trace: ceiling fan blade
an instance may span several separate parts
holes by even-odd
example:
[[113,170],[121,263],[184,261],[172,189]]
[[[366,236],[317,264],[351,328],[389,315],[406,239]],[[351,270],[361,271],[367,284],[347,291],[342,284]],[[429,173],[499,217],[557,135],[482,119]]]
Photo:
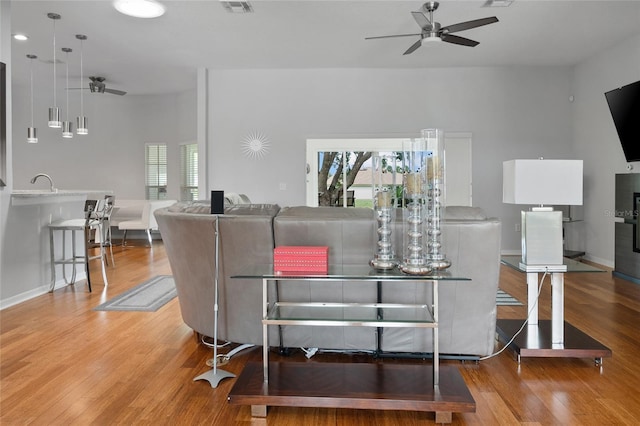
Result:
[[442,34],[441,37],[442,41],[445,42],[461,45],[466,46],[473,47],[478,46],[479,42],[466,38],[450,34]]
[[454,24],[440,28],[443,33],[451,33],[463,31],[486,25],[498,22],[498,19],[495,17],[490,17]]
[[105,87],[104,92],[112,94],[119,95],[121,96],[126,94],[127,92],[119,90],[114,89],[110,89],[106,88]]
[[392,35],[382,36],[366,37],[365,40],[375,39],[390,38],[400,37],[415,36],[419,36],[423,35],[420,33],[416,33],[418,34],[406,34]]
[[423,30],[430,31],[432,28],[432,24],[423,12],[415,11],[411,12],[415,20],[418,24]]
[[407,55],[412,53],[420,47],[422,43],[422,40],[420,39],[412,45],[411,46],[411,47],[404,52],[403,55]]

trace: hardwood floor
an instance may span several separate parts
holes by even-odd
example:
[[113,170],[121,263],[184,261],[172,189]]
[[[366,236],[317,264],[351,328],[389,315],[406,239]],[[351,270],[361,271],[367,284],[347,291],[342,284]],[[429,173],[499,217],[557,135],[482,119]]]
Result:
[[[236,379],[226,379],[215,390],[205,381],[192,382],[195,376],[207,370],[206,362],[212,355],[212,350],[197,344],[191,330],[182,323],[177,298],[156,312],[98,312],[92,308],[152,276],[171,273],[161,241],[151,248],[139,246],[115,247],[116,265],[108,271],[109,288],[103,289],[97,262],[94,266],[93,293],[89,294],[83,283],[57,290],[0,312],[1,340],[0,425],[106,424],[315,425],[415,425],[434,424],[434,413],[314,408],[270,408],[267,419],[251,419],[250,407],[229,405],[226,397]],[[498,424],[567,425],[640,424],[640,332],[640,286],[615,278],[609,272],[567,274],[565,316],[568,321],[612,349],[614,357],[605,359],[602,367],[596,367],[592,359],[549,359],[525,358],[519,366],[509,351],[479,363],[443,362],[459,368],[477,404],[476,413],[453,413],[453,425],[494,425]],[[525,276],[502,266],[500,287],[522,301],[526,301]],[[223,369],[239,375],[247,360],[261,360],[260,347],[235,356]],[[498,318],[522,318],[527,314],[524,306],[500,306]],[[550,318],[550,289],[546,281],[540,300],[541,318]],[[310,361],[295,353],[294,358],[303,362],[315,362],[324,358],[336,359],[337,355],[317,355]]]

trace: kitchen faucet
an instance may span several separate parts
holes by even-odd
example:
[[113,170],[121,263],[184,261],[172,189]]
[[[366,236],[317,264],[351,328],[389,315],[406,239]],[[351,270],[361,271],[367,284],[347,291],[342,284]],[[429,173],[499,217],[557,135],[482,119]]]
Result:
[[55,192],[59,191],[54,186],[54,184],[52,178],[48,175],[43,173],[39,173],[31,179],[30,183],[34,185],[38,177],[44,177],[48,179],[50,183],[50,186],[51,192]]

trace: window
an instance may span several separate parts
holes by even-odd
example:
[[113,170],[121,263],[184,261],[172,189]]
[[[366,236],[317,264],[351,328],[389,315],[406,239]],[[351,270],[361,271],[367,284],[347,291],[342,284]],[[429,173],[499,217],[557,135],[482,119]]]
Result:
[[181,201],[190,201],[198,199],[198,145],[194,143],[192,144],[182,144],[180,147],[181,182]]
[[[371,207],[373,195],[372,186],[372,164],[368,156],[377,153],[402,151],[402,142],[410,136],[406,138],[307,139],[307,206],[329,205],[340,207],[344,206]],[[457,205],[472,206],[471,157],[472,134],[468,133],[446,132],[445,137],[445,161],[446,205]],[[326,181],[327,189],[333,183],[337,191],[327,191],[331,193],[326,195],[320,182]],[[355,176],[348,176],[351,169],[359,170]],[[397,183],[401,183],[402,177],[397,175]],[[333,160],[330,165],[325,164],[325,160]],[[365,161],[361,164],[357,163],[359,158]],[[343,176],[335,176],[339,172]],[[344,186],[341,182],[348,182]],[[327,203],[327,196],[331,197]]]
[[145,149],[145,159],[146,185],[145,189],[146,195],[146,199],[153,200],[167,199],[167,144],[146,144]]
[[371,179],[363,186],[360,181],[368,168],[372,152],[366,151],[323,151],[318,153],[318,205],[323,206],[344,207],[371,207]]

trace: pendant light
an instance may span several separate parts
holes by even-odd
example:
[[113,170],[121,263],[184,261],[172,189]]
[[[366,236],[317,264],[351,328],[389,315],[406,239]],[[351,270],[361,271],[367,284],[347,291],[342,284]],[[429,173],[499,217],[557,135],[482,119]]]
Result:
[[72,138],[73,136],[72,122],[69,119],[69,54],[73,50],[70,48],[63,48],[61,49],[66,55],[65,59],[66,65],[66,121],[62,122],[62,134],[63,138]]
[[[77,128],[76,133],[79,135],[88,135],[87,121],[87,117],[84,116],[83,101],[83,91],[82,87],[81,87],[80,94],[81,107],[80,116],[77,117]],[[80,63],[81,67],[80,68],[81,86],[84,84],[83,71],[83,41],[87,39],[86,35],[77,34],[76,37],[80,42]]]
[[60,120],[60,111],[56,103],[56,37],[55,24],[56,20],[62,19],[60,15],[55,13],[48,13],[47,15],[53,22],[53,106],[49,108],[49,117],[48,126],[54,128],[59,128],[63,125]]
[[27,142],[30,143],[38,143],[36,128],[34,127],[33,100],[33,59],[37,59],[37,56],[32,54],[27,54],[26,56],[30,61],[30,97],[31,119],[31,125],[28,129]]

